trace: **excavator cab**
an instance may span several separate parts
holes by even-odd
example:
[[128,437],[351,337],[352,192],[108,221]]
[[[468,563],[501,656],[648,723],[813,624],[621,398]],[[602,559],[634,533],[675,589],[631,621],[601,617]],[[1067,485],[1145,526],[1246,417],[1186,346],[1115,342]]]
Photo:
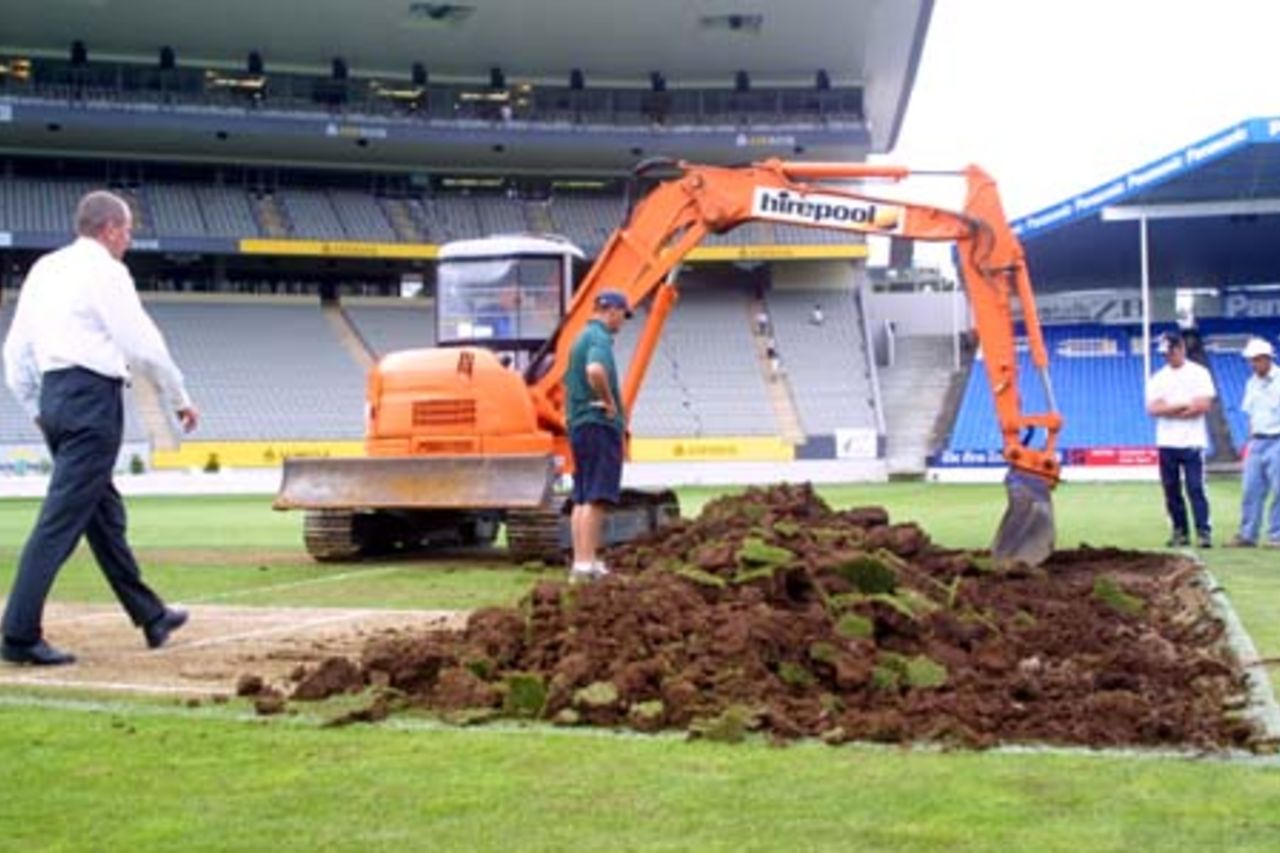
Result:
[[572,295],[574,262],[585,259],[583,251],[567,240],[555,236],[505,235],[487,238],[451,242],[440,248],[437,271],[436,337],[438,347],[478,346],[495,352],[505,365],[523,373],[559,327]]

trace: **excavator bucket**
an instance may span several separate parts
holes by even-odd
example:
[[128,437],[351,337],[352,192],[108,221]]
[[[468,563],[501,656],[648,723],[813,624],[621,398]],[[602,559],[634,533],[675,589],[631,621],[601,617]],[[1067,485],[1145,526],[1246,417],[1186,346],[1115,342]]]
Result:
[[476,509],[535,508],[547,501],[556,472],[553,458],[546,455],[463,457],[286,458],[280,490],[273,504],[275,509],[342,509],[367,508]]
[[1050,483],[1042,478],[1012,469],[1005,478],[1008,504],[992,545],[992,553],[997,566],[1020,562],[1034,566],[1044,562],[1054,550],[1055,528]]

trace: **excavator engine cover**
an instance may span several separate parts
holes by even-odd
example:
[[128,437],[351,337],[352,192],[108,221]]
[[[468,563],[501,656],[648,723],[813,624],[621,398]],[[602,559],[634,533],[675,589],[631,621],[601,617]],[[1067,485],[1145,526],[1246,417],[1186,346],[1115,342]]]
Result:
[[1053,553],[1055,538],[1055,525],[1050,482],[1040,477],[1011,469],[1005,479],[1008,503],[992,546],[993,556],[997,565],[1007,565],[1019,562],[1034,566],[1043,563]]
[[281,487],[273,506],[277,509],[420,508],[441,509],[479,509],[534,508],[547,502],[556,473],[553,456],[539,455],[517,455],[427,457],[286,458]]

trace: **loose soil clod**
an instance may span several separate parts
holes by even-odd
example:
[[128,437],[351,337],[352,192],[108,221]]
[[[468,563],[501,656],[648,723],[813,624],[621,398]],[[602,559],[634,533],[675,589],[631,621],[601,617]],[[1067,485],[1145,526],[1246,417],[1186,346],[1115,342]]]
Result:
[[[939,548],[915,524],[892,524],[880,507],[833,511],[806,486],[776,486],[709,502],[700,517],[608,553],[612,575],[586,587],[543,581],[515,608],[478,610],[460,634],[403,635],[371,642],[358,667],[329,661],[298,685],[293,698],[380,685],[399,691],[405,703],[435,709],[450,718],[535,717],[567,725],[629,726],[642,731],[682,728],[697,736],[736,741],[753,730],[783,739],[817,735],[828,742],[933,740],[978,746],[1022,742],[1099,746],[1166,745],[1220,748],[1252,745],[1256,731],[1230,707],[1243,691],[1243,679],[1191,563],[1177,556],[1092,548],[1059,552],[1043,567],[995,572],[986,556]],[[354,719],[381,719],[387,706]],[[307,687],[326,672],[325,690]]]

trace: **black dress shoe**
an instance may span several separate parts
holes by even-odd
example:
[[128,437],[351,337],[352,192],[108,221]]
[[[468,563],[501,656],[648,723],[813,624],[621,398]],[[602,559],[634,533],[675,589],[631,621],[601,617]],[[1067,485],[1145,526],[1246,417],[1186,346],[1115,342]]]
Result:
[[154,649],[159,648],[166,643],[171,633],[179,629],[188,621],[189,615],[186,610],[179,608],[166,608],[163,613],[144,628],[144,633],[148,647]]
[[5,640],[0,647],[0,658],[11,663],[24,664],[39,666],[54,666],[71,664],[76,661],[75,655],[59,650],[42,640],[32,645],[18,645]]

